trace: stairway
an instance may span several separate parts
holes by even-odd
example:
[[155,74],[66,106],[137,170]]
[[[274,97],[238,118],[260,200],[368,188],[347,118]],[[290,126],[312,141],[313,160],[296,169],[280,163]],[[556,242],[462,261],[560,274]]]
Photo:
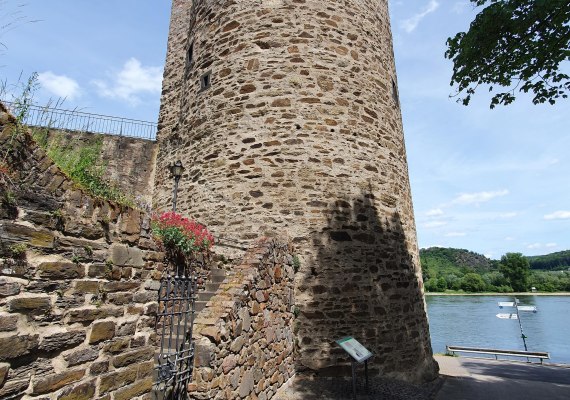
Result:
[[204,309],[208,301],[212,298],[219,287],[229,272],[222,269],[214,268],[211,269],[210,282],[206,283],[205,286],[206,290],[197,293],[197,298],[195,302],[195,316]]

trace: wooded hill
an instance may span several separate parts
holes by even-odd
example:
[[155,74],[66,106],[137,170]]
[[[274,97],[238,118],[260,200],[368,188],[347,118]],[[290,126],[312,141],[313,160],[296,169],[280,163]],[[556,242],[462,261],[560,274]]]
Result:
[[[422,267],[432,271],[440,271],[446,273],[457,272],[459,271],[464,273],[471,272],[483,273],[498,268],[498,260],[492,260],[480,254],[468,250],[462,249],[435,247],[420,250],[420,256]],[[565,270],[570,268],[570,250],[566,250],[549,254],[537,256],[527,256],[531,270]]]
[[[513,291],[513,284],[499,267],[499,261],[490,259],[480,254],[465,249],[445,248],[434,247],[420,250],[420,257],[425,287],[428,292],[444,292],[448,290],[471,292],[497,292],[504,293]],[[570,250],[539,256],[526,257],[530,265],[530,274],[524,285],[529,289],[533,287],[540,291],[548,292],[563,291],[570,291]]]
[[565,250],[567,251],[562,251],[540,256],[534,256],[526,257],[529,261],[531,269],[542,270],[564,270],[570,268],[570,250]]

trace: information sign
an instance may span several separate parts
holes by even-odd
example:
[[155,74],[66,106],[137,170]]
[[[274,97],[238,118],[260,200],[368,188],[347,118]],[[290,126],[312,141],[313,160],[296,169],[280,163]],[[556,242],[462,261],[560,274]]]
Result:
[[368,350],[355,339],[352,337],[346,337],[336,341],[354,360],[360,363],[372,357],[372,353]]
[[499,308],[508,307],[514,307],[515,303],[513,302],[498,302]]
[[537,307],[535,306],[517,306],[518,310],[521,311],[531,311],[535,313],[537,312]]
[[499,313],[501,314],[497,314],[496,317],[502,319],[510,319],[517,320],[518,318],[517,314],[513,313],[509,314]]

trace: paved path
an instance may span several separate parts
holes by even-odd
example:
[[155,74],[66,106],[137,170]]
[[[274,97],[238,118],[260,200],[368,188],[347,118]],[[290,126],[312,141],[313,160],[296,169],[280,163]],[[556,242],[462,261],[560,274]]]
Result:
[[435,356],[440,366],[440,374],[445,377],[443,385],[436,395],[435,400],[508,400],[512,399],[521,400],[539,399],[550,400],[570,400],[570,368],[513,362],[456,357]]
[[[392,380],[376,378],[370,382],[369,392],[367,392],[362,378],[359,382],[357,392],[357,400],[512,400],[570,400],[570,367],[562,367],[483,359],[456,357],[436,356],[442,378],[426,385],[418,386]],[[317,378],[298,376],[280,389],[273,399],[280,400],[315,400],[319,399],[340,400],[352,400],[352,386],[350,380],[339,378]]]

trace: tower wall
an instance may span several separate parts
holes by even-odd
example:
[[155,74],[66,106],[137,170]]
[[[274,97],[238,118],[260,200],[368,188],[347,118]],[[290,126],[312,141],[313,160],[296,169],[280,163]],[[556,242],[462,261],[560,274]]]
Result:
[[[352,335],[375,353],[374,371],[413,381],[433,379],[438,370],[432,356],[424,301],[400,110],[398,102],[387,0],[195,0],[188,19],[172,25],[168,59],[177,58],[176,71],[166,71],[164,88],[175,88],[180,94],[176,102],[165,93],[160,118],[165,118],[158,137],[160,147],[156,177],[156,203],[165,210],[170,204],[172,182],[167,175],[167,165],[180,158],[187,169],[180,183],[178,209],[206,224],[214,233],[245,241],[276,234],[290,236],[302,261],[296,279],[298,367],[331,372],[348,363],[346,357],[333,340]],[[180,51],[184,42],[184,66],[180,65]],[[203,80],[210,73],[209,83]]]

